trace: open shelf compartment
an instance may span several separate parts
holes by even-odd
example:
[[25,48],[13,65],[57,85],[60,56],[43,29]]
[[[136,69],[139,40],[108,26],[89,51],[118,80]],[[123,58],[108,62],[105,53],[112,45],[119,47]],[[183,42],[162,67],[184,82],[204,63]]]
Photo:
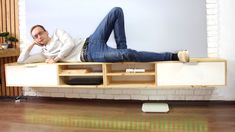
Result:
[[65,86],[69,85],[80,86],[78,85],[85,86],[96,86],[103,85],[103,71],[102,64],[76,64],[70,63],[72,64],[65,64],[67,65],[60,64],[58,69],[59,69],[58,73],[59,79],[59,84]]
[[137,87],[135,88],[142,87],[156,87],[156,82],[155,63],[138,63],[126,62],[124,63],[114,63],[106,64],[106,70],[105,68],[106,74],[106,80],[105,80],[107,87],[114,87],[112,88],[119,87]]

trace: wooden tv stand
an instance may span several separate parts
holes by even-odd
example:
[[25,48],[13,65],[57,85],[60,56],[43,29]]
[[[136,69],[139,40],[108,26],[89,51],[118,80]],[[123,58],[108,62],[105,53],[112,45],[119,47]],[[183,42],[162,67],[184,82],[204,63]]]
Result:
[[[190,63],[183,63],[176,61],[146,62],[134,62],[112,63],[98,63],[94,62],[76,63],[61,63],[49,64],[43,63],[23,64],[11,63],[5,65],[6,83],[7,86],[19,86],[42,87],[62,87],[103,88],[147,88],[170,87],[178,87],[217,86],[221,86],[226,85],[226,70],[227,65],[225,60],[221,59],[211,58],[192,58]],[[98,78],[102,79],[102,83],[93,85],[68,85],[67,81],[73,78]]]

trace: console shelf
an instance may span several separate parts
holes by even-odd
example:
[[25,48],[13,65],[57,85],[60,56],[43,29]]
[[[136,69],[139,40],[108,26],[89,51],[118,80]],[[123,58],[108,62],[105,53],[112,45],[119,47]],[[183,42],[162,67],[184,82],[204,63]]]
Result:
[[6,71],[6,82],[7,86],[16,86],[47,87],[66,87],[89,88],[146,88],[169,87],[193,87],[202,86],[206,87],[217,86],[221,86],[226,85],[227,80],[226,76],[227,66],[226,61],[222,59],[210,58],[192,58],[190,63],[183,63],[176,61],[148,62],[141,63],[139,62],[110,63],[96,63],[92,62],[86,63],[60,63],[50,64],[42,63],[26,64],[22,65],[14,63],[7,64],[5,65]]

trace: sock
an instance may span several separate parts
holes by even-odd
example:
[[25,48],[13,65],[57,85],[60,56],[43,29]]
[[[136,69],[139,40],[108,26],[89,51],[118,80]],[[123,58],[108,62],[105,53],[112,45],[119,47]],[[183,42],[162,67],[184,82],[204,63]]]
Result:
[[173,53],[172,56],[172,60],[177,61],[179,60],[178,55],[177,53]]

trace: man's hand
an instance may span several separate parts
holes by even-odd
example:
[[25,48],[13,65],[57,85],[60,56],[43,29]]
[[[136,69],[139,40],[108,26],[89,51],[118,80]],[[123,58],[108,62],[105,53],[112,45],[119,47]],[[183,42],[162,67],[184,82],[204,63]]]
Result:
[[46,59],[46,61],[45,62],[50,64],[58,62],[60,59],[59,57],[55,57],[51,58]]
[[32,45],[37,45],[41,47],[42,45],[35,40],[33,40],[32,43]]
[[57,62],[52,58],[48,58],[50,59],[46,59],[45,62],[50,64],[55,63]]

